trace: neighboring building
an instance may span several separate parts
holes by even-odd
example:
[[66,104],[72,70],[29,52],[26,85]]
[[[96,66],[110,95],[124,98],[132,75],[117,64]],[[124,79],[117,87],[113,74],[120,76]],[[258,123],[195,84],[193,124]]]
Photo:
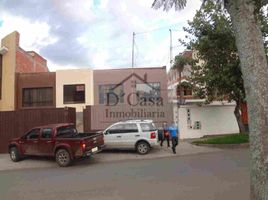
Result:
[[62,107],[72,107],[76,108],[77,116],[77,124],[82,126],[83,118],[83,110],[88,106],[93,110],[91,119],[94,123],[94,129],[101,129],[105,128],[110,124],[120,120],[136,118],[141,119],[152,119],[160,126],[164,121],[169,123],[173,120],[172,111],[172,105],[168,104],[166,67],[136,68],[127,68],[100,70],[82,69],[61,70],[54,72],[49,72],[46,60],[35,52],[23,50],[19,45],[19,32],[13,32],[2,39],[0,50],[0,111],[13,111],[19,109],[51,108]]
[[[220,102],[215,101],[210,104],[205,104],[205,99],[200,99],[194,96],[192,89],[192,84],[190,80],[192,69],[191,65],[185,65],[180,79],[179,73],[177,70],[171,69],[168,74],[168,81],[169,99],[173,104],[173,113],[174,119],[180,127],[180,139],[191,138],[198,138],[207,135],[230,134],[239,132],[238,124],[234,115],[235,103],[226,101]],[[197,51],[185,51],[180,55],[193,59],[197,59]],[[181,86],[183,91],[180,97],[179,86]],[[202,65],[203,63],[200,59],[197,64]]]
[[167,86],[167,80],[166,67],[155,67],[153,68],[124,68],[118,69],[94,70],[94,106],[90,106],[90,114],[89,118],[92,122],[88,130],[101,130],[113,123],[121,120],[132,119],[153,119],[157,125],[160,126],[165,122],[171,123],[173,119],[172,112],[172,104],[168,105]]
[[[168,73],[168,96],[170,101],[180,101],[184,102],[187,100],[189,100],[194,99],[194,98],[190,82],[189,81],[191,74],[192,67],[189,65],[185,65],[183,70],[181,73],[181,80],[180,78],[178,70],[174,69],[171,68]],[[189,58],[193,58],[195,54],[191,51],[184,51],[181,55]],[[180,98],[180,92],[179,88],[180,84],[182,88],[182,95]],[[181,100],[179,99],[182,98]]]
[[56,73],[54,72],[39,72],[37,73],[21,73],[17,74],[17,88],[16,92],[17,94],[16,103],[17,101],[16,108],[18,109],[41,108],[57,107],[56,106]]
[[19,41],[20,37],[19,33],[15,31],[2,39],[0,49],[0,111],[11,111],[16,109],[16,74],[19,73],[44,72],[49,72],[47,65],[46,60],[36,53],[32,51],[28,52],[22,49],[19,45]]
[[75,69],[71,70],[62,70],[56,71],[56,107],[75,107],[77,112],[83,112],[83,108],[84,108],[88,105],[93,105],[94,103],[94,91],[93,74],[93,70],[89,69]]

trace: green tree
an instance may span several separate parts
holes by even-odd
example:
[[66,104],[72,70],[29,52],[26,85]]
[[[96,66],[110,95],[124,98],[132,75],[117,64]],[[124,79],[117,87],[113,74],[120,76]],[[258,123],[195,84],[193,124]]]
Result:
[[[268,200],[268,67],[262,34],[259,14],[262,7],[268,4],[268,0],[216,0],[218,5],[223,4],[230,15],[232,26],[235,36],[236,44],[240,61],[241,70],[243,75],[244,85],[246,93],[246,98],[249,110],[250,149],[251,188],[250,188],[251,200]],[[152,6],[157,9],[163,7],[166,12],[173,7],[178,10],[185,7],[187,0],[154,0]]]
[[217,100],[222,101],[222,100],[235,101],[236,104],[234,112],[238,125],[240,133],[245,133],[245,126],[243,123],[241,115],[241,105],[245,100],[245,92],[242,75],[240,68],[240,62],[235,42],[235,37],[231,25],[231,21],[225,11],[212,0],[208,0],[196,14],[192,21],[188,22],[189,27],[183,29],[189,34],[185,37],[190,40],[183,44],[197,51],[197,58],[202,60],[202,64],[194,65],[192,67],[192,73],[191,80],[194,84],[194,88],[195,94],[201,98],[206,98],[207,103]]

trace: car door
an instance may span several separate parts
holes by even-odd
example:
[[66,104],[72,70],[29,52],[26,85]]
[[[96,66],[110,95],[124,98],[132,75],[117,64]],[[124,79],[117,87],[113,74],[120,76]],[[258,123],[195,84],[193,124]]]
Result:
[[23,138],[23,140],[21,140],[20,144],[22,148],[24,154],[27,155],[38,155],[38,141],[40,133],[40,129],[36,128],[38,129],[33,129],[26,134]]
[[123,126],[122,124],[117,124],[113,125],[104,131],[104,140],[106,147],[106,148],[111,149],[115,148],[119,148],[121,147]]
[[137,140],[141,137],[140,136],[137,124],[135,123],[127,123],[123,124],[123,130],[121,134],[122,135],[121,140],[121,146],[125,148],[134,148]]
[[53,134],[53,129],[51,128],[42,128],[39,141],[38,142],[38,150],[40,155],[53,155],[53,148],[54,146],[52,138]]

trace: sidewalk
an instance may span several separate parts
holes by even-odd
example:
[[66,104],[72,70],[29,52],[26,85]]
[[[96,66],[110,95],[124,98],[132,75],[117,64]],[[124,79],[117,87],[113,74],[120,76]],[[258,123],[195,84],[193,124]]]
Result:
[[[75,165],[84,164],[91,164],[92,162],[97,163],[101,163],[117,161],[130,160],[153,159],[158,158],[190,155],[206,153],[222,151],[221,149],[208,147],[198,146],[193,145],[187,142],[180,142],[177,148],[177,154],[173,154],[171,148],[167,148],[165,142],[163,147],[158,146],[154,148],[146,155],[140,155],[133,151],[104,151],[100,153],[93,156],[93,158],[75,162]],[[8,154],[0,154],[0,171],[7,170],[25,169],[34,168],[57,167],[59,167],[53,159],[45,158],[27,158],[19,162],[15,163],[11,161]]]

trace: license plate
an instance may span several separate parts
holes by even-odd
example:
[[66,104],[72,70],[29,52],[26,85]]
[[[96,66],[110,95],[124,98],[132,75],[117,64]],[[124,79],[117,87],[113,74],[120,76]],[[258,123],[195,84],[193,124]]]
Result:
[[91,150],[93,153],[97,151],[98,151],[98,147],[96,147]]

